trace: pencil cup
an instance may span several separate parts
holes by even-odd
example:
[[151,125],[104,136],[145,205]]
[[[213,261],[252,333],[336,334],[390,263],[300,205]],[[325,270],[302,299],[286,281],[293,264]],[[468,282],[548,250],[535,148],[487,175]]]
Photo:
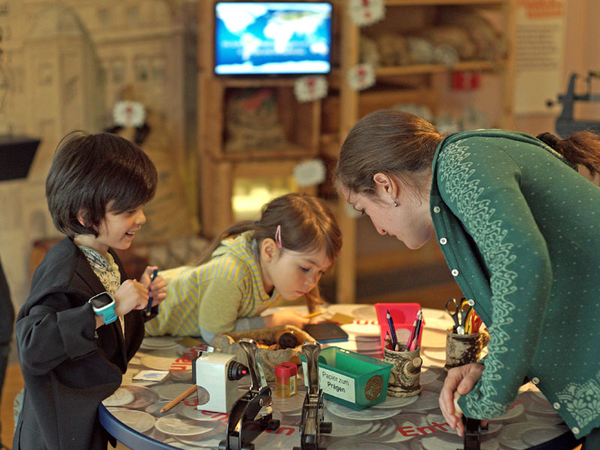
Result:
[[451,368],[464,365],[479,361],[483,348],[488,344],[490,339],[489,334],[485,331],[464,335],[453,333],[447,329],[446,348],[446,363],[444,367],[447,370]]
[[417,395],[421,392],[420,379],[422,360],[419,355],[420,347],[418,346],[414,351],[394,351],[384,347],[384,361],[393,364],[390,374],[387,393],[391,397],[409,397]]

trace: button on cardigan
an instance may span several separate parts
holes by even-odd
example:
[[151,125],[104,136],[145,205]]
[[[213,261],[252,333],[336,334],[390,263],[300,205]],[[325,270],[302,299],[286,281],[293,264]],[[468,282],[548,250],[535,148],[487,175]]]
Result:
[[460,398],[459,404],[467,416],[484,419],[502,416],[510,407],[524,378],[536,379],[538,387],[552,404],[560,405],[558,412],[578,438],[600,426],[600,352],[596,344],[600,338],[600,189],[566,164],[564,159],[542,142],[526,134],[494,130],[450,134],[439,146],[434,157],[430,208],[437,239],[447,239],[441,247],[448,265],[464,295],[475,300],[475,309],[489,328],[491,339],[482,377],[471,392]]

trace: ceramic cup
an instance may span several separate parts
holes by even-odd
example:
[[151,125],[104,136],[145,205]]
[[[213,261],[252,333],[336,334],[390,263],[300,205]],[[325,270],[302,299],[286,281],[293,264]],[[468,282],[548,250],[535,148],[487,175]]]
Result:
[[444,367],[447,370],[454,367],[465,365],[471,363],[476,362],[480,359],[481,353],[490,340],[489,334],[485,331],[464,335],[453,333],[447,329],[446,346],[446,363]]
[[420,379],[421,366],[423,361],[419,355],[420,347],[412,351],[395,351],[384,348],[384,361],[393,364],[390,374],[387,395],[394,397],[409,397],[417,395],[421,392]]

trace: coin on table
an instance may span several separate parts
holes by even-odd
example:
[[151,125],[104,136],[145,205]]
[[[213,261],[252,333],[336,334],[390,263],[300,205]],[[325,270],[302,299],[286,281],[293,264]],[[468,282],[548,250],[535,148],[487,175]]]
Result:
[[389,444],[393,444],[412,440],[419,436],[417,429],[424,426],[427,426],[425,416],[421,414],[402,414],[393,419],[389,419],[394,421],[395,427],[395,433],[387,436],[383,442]]
[[387,396],[385,401],[381,403],[372,406],[368,409],[388,409],[401,408],[416,402],[419,398],[418,396],[406,397],[397,397]]
[[206,433],[212,429],[212,427],[206,427],[201,425],[196,421],[178,418],[176,414],[172,414],[158,419],[155,424],[156,429],[166,434],[174,436],[188,436]]
[[413,411],[428,410],[432,409],[439,408],[439,393],[430,391],[422,391],[418,396],[418,400],[414,403],[403,407],[403,411]]
[[155,418],[151,415],[142,411],[120,408],[110,407],[112,408],[107,408],[112,415],[121,422],[138,432],[143,433],[151,429],[155,423]]
[[176,348],[179,344],[179,338],[169,337],[144,337],[144,338],[140,347],[141,349],[150,350],[165,349],[169,349]]
[[400,409],[378,409],[368,408],[361,410],[355,410],[326,399],[325,404],[325,409],[332,414],[341,418],[362,421],[368,421],[370,422],[374,420],[390,418],[400,413]]
[[372,428],[372,424],[365,421],[348,420],[334,415],[324,409],[323,416],[325,422],[332,422],[332,431],[326,436],[335,437],[344,437],[361,435]]
[[213,442],[205,442],[205,434],[199,434],[201,435],[181,436],[176,436],[177,444],[170,444],[178,448],[194,450],[199,449],[214,449],[218,448],[219,443],[224,439],[224,435],[220,433],[218,440],[214,439],[210,440]]
[[158,370],[169,370],[174,363],[177,358],[176,356],[164,356],[151,354],[147,354],[141,357],[140,361],[142,365],[148,368]]
[[505,425],[497,437],[498,440],[502,445],[512,449],[518,450],[531,448],[529,447],[531,446],[524,442],[523,437],[524,434],[533,430],[542,428],[546,428],[546,427],[535,422],[529,423],[516,423]]
[[393,447],[385,444],[374,442],[369,442],[362,438],[351,438],[347,439],[344,439],[333,443],[326,448],[329,450],[346,450],[351,447],[354,450],[408,450],[408,447],[400,445],[394,445]]
[[191,369],[187,370],[172,370],[169,372],[170,376],[170,378],[173,382],[184,383],[193,383],[193,373]]
[[[414,448],[429,450],[455,450],[462,447],[464,444],[463,438],[459,437],[456,435],[431,436],[425,437],[416,442]],[[481,442],[480,450],[499,450],[500,445],[494,437]],[[411,449],[413,445],[411,441]]]
[[176,440],[187,445],[196,446],[200,446],[203,448],[218,448],[220,442],[225,438],[226,428],[226,424],[214,423],[216,424],[211,424],[211,430],[208,432],[200,435],[182,436],[176,436]]
[[444,383],[442,380],[436,380],[432,382],[421,386],[422,390],[425,391],[429,391],[433,392],[440,393],[443,387]]
[[142,409],[156,402],[159,398],[158,394],[153,390],[149,388],[143,386],[129,385],[122,385],[121,388],[130,391],[134,397],[134,401],[127,404],[127,408],[138,409]]
[[288,398],[282,398],[275,396],[272,397],[272,405],[275,411],[291,415],[298,414],[302,413],[302,408],[304,401],[305,395],[297,394],[293,396]]
[[[436,429],[456,436],[456,431],[451,428],[447,423],[446,420],[442,414],[427,414],[427,422],[431,425],[436,424]],[[481,430],[480,433],[483,436],[496,433],[503,427],[503,423],[490,423],[487,430]]]
[[200,405],[199,407],[195,399],[192,401],[185,401],[181,402],[172,410],[187,418],[196,421],[204,421],[208,422],[217,421],[224,421],[226,422],[229,416],[227,413],[222,413],[202,410]]
[[[159,395],[161,399],[168,400],[173,400],[192,386],[188,384],[178,383],[174,383],[172,384],[168,384],[157,386],[153,388]],[[185,398],[188,399],[193,396],[196,396],[196,392],[194,391]]]
[[107,398],[102,402],[106,407],[111,407],[122,406],[127,405],[135,400],[135,396],[130,390],[120,387],[113,394]]
[[154,416],[159,416],[159,418],[162,414],[160,411],[163,407],[169,403],[169,401],[164,400],[162,401],[157,401],[157,402],[150,405],[145,408],[144,411]]

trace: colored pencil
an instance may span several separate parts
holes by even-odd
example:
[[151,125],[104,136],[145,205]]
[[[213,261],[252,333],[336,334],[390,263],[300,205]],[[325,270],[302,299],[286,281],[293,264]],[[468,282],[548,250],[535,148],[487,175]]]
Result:
[[197,391],[197,386],[193,385],[181,394],[161,408],[160,413],[166,412],[172,408],[187,397]]
[[[146,316],[150,316],[152,307],[153,297],[149,297],[149,298],[146,311]],[[158,269],[154,269],[154,270],[151,277],[151,282],[155,280],[157,276],[158,272]]]

